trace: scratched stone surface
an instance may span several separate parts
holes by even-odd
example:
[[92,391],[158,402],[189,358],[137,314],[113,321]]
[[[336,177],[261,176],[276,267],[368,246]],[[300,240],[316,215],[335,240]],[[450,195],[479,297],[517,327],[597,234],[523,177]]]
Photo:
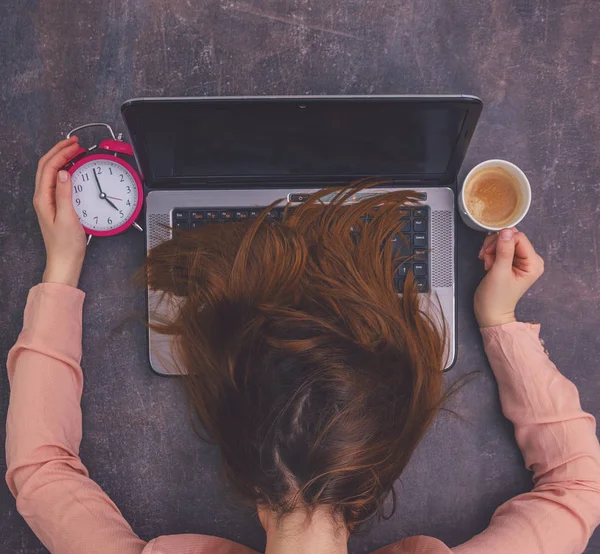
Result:
[[[546,260],[547,273],[520,304],[521,318],[543,322],[543,336],[556,364],[579,386],[583,407],[600,416],[599,256],[600,148],[600,11],[595,0],[422,0],[261,0],[247,1],[125,0],[121,2],[0,1],[0,154],[0,357],[4,360],[19,331],[27,290],[39,281],[44,263],[43,246],[30,201],[37,158],[73,126],[95,120],[109,122],[122,131],[119,104],[128,97],[173,95],[352,94],[383,93],[468,93],[480,96],[486,104],[461,175],[478,162],[495,156],[512,160],[527,172],[533,187],[533,206],[522,226]],[[192,434],[177,380],[158,377],[149,370],[143,324],[144,296],[129,280],[144,258],[144,236],[132,230],[119,237],[91,242],[80,286],[86,291],[83,367],[86,379],[83,398],[84,432],[81,455],[94,479],[104,488],[142,539],[181,532],[215,534],[261,549],[265,537],[254,514],[239,504],[233,490],[223,480],[217,452]],[[475,257],[483,236],[461,226],[458,231],[460,344],[457,365],[448,375],[449,382],[475,369],[481,373],[449,403],[461,418],[443,412],[417,451],[397,488],[399,505],[394,517],[351,539],[350,553],[363,553],[409,535],[427,533],[455,546],[485,528],[497,505],[532,486],[508,424],[501,414],[495,383],[485,359],[471,308],[473,291],[483,272]],[[46,552],[18,514],[6,485],[0,485],[0,553],[39,553]],[[0,412],[5,417],[9,395],[5,371],[0,376]],[[600,533],[594,534],[586,552],[600,552]]]

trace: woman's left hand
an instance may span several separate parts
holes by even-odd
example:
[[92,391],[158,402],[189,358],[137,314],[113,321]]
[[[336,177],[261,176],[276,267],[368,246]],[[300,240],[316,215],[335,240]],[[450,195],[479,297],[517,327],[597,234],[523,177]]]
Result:
[[42,281],[60,283],[77,287],[86,249],[86,236],[72,203],[71,178],[67,171],[60,170],[77,151],[78,147],[77,136],[60,142],[41,158],[38,165],[33,203],[46,247],[46,267]]

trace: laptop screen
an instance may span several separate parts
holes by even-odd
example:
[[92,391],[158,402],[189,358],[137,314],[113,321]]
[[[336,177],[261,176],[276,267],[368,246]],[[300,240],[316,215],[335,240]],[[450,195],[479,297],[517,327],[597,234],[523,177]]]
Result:
[[161,185],[211,182],[240,177],[249,179],[330,178],[355,178],[363,176],[408,177],[439,176],[447,172],[465,127],[469,107],[458,103],[401,101],[381,97],[376,101],[350,101],[316,98],[235,100],[225,99],[139,103],[130,105],[136,110],[133,118],[125,105],[124,114],[142,170],[147,181]]

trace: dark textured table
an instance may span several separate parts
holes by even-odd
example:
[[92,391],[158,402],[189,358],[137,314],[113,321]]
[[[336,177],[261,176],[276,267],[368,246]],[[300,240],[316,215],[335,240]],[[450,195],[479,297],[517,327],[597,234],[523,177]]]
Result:
[[[3,360],[18,334],[28,288],[39,281],[44,263],[43,245],[31,204],[36,159],[71,127],[99,119],[122,129],[119,104],[128,97],[174,95],[349,94],[384,93],[469,93],[482,97],[485,107],[461,175],[480,160],[498,156],[514,161],[527,172],[533,187],[533,208],[522,226],[546,260],[547,272],[519,307],[522,319],[543,322],[543,336],[556,364],[579,387],[583,408],[599,416],[600,180],[600,38],[600,11],[595,0],[396,1],[388,0],[287,0],[69,2],[23,0],[18,3],[0,2],[0,97],[3,105],[0,114],[0,356]],[[144,312],[144,295],[130,284],[130,275],[144,260],[144,237],[132,230],[122,236],[91,242],[80,286],[87,292],[84,320],[84,436],[81,454],[93,478],[107,491],[141,538],[184,532],[217,534],[260,549],[265,545],[262,529],[252,513],[240,507],[231,488],[223,480],[216,450],[192,435],[177,380],[155,376],[149,369],[144,328],[137,317]],[[454,546],[485,528],[496,506],[532,485],[513,438],[511,426],[501,415],[495,383],[485,359],[471,307],[473,291],[483,272],[475,257],[483,236],[460,226],[458,233],[460,283],[458,364],[448,375],[449,382],[475,369],[482,372],[448,404],[460,417],[444,411],[417,451],[397,488],[399,501],[395,517],[350,540],[350,553],[361,553],[413,534],[430,534]],[[6,486],[0,484],[0,553],[39,553],[45,551],[19,515]],[[5,371],[0,376],[0,411],[4,418],[10,397]],[[595,533],[586,552],[600,552],[600,533]]]

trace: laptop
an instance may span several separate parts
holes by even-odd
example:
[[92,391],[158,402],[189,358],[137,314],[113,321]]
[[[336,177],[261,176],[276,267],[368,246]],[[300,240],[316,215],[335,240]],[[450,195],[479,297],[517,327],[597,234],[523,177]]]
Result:
[[[271,212],[271,217],[280,217],[284,204],[300,204],[314,191],[347,184],[360,178],[373,177],[386,180],[390,184],[365,191],[371,194],[409,188],[422,193],[422,204],[403,211],[400,223],[409,243],[399,242],[398,247],[415,256],[409,264],[404,264],[395,276],[395,283],[400,291],[406,271],[412,271],[424,301],[438,300],[441,308],[439,324],[446,324],[447,336],[445,370],[455,363],[457,341],[456,314],[455,199],[457,192],[457,176],[482,109],[482,100],[472,96],[302,96],[298,97],[223,97],[130,99],[123,104],[122,111],[145,187],[146,247],[150,249],[171,237],[170,227],[187,229],[210,224],[220,225],[256,217],[261,209],[282,198],[281,204]],[[171,339],[149,330],[149,355],[152,369],[159,374],[172,374],[174,366],[171,351]],[[148,290],[149,323],[155,322],[177,306],[158,304],[158,293]]]

